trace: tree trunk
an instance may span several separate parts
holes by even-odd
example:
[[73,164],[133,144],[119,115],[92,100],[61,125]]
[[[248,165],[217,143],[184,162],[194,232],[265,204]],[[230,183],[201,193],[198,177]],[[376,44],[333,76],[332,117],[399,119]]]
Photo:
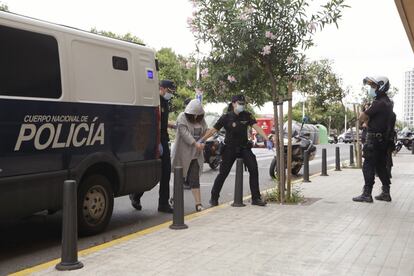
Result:
[[[275,77],[274,77],[272,72],[270,63],[268,61],[264,61],[265,69],[268,74],[270,81],[272,90],[272,94],[274,117],[273,123],[275,128],[274,142],[274,146],[276,150],[276,157],[278,160],[278,165],[276,166],[277,174],[277,182],[279,193],[279,200],[281,203],[281,195],[280,166],[280,155],[281,157],[280,148],[279,132],[278,121],[278,98],[277,83]],[[283,115],[282,113],[282,117],[283,119]],[[282,142],[283,144],[283,139]]]
[[279,149],[280,154],[278,159],[279,161],[279,177],[280,181],[279,187],[280,201],[281,203],[285,202],[285,185],[286,181],[285,174],[286,176],[285,164],[284,160],[285,160],[284,143],[284,139],[283,118],[283,100],[279,107],[279,137],[280,151]]
[[290,199],[291,195],[291,186],[292,156],[292,98],[293,86],[291,82],[289,82],[288,87],[288,138],[287,159],[287,198]]

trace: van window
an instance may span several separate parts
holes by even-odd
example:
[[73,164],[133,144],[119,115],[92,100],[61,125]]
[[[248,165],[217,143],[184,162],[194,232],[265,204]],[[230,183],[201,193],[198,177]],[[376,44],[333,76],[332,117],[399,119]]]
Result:
[[112,57],[113,64],[113,68],[117,70],[128,71],[128,63],[126,58],[119,57],[115,56]]
[[58,45],[56,39],[51,36],[23,30],[8,27],[0,25],[0,95],[25,97],[48,98],[59,98],[62,94]]

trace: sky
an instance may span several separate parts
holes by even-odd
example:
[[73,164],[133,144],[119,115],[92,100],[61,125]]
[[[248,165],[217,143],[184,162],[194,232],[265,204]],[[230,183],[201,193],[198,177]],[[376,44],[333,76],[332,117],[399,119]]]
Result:
[[[334,26],[328,26],[321,32],[315,33],[316,46],[306,52],[309,61],[325,58],[332,60],[335,73],[343,79],[343,88],[350,87],[352,92],[356,93],[362,88],[362,80],[365,76],[374,75],[383,75],[389,77],[391,85],[399,89],[399,93],[394,99],[397,118],[402,120],[404,87],[404,72],[414,69],[414,53],[410,45],[394,2],[390,0],[346,0],[346,4],[352,7],[345,10],[338,29]],[[143,40],[149,46],[157,50],[163,47],[172,48],[177,54],[188,55],[195,51],[195,41],[187,25],[187,18],[192,16],[192,5],[189,0],[119,0],[115,1],[99,0],[0,0],[1,3],[8,5],[10,11],[48,21],[87,30],[94,28],[122,34],[130,32]],[[271,103],[267,103],[259,112],[264,113],[272,113]],[[345,100],[349,103],[356,102],[355,98],[349,97]],[[324,3],[324,0],[315,0],[314,3]]]

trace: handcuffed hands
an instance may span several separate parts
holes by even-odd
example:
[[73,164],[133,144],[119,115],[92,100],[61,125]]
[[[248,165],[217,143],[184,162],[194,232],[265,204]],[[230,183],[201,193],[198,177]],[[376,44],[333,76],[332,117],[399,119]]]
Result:
[[197,151],[202,152],[204,148],[204,143],[200,143],[198,140],[195,144],[195,145],[197,149]]
[[266,142],[266,146],[268,150],[272,150],[273,148],[273,142],[271,140],[267,140]]

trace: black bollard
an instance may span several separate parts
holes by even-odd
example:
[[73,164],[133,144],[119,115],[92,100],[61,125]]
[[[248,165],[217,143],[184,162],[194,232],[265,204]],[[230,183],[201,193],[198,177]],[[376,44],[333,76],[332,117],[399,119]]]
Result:
[[336,147],[336,167],[335,171],[341,171],[340,160],[340,148],[338,147]]
[[62,235],[62,249],[61,262],[56,265],[55,268],[60,271],[64,271],[73,270],[79,269],[83,267],[82,263],[78,261],[77,242],[78,235],[77,222],[77,188],[76,181],[72,180],[65,180],[63,187],[63,212]]
[[354,160],[354,150],[353,145],[350,145],[350,166],[354,166],[355,165]]
[[312,182],[309,179],[309,155],[308,151],[304,151],[304,162],[303,167],[304,165],[303,172],[303,182]]
[[411,153],[414,154],[414,140],[411,144]]
[[231,205],[234,207],[242,207],[246,206],[243,203],[243,159],[241,158],[237,158],[236,163],[236,169],[235,184],[234,197],[234,201]]
[[322,149],[322,169],[321,176],[328,176],[327,171],[327,151],[324,147],[324,149]]
[[189,227],[184,223],[184,211],[183,188],[183,168],[181,167],[175,167],[174,170],[174,191],[173,198],[174,202],[173,215],[173,223],[168,227],[171,229],[177,230],[181,229],[185,229]]

